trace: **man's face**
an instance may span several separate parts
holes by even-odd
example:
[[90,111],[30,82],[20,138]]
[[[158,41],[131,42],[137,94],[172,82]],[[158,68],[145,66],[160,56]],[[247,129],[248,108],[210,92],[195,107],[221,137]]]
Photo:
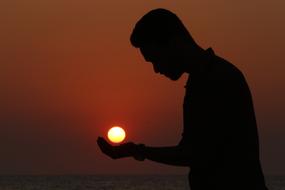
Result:
[[179,61],[179,52],[176,51],[178,50],[174,48],[169,45],[162,45],[150,44],[152,45],[147,45],[140,48],[140,50],[146,61],[152,63],[155,73],[163,74],[164,75],[172,80],[177,80],[180,78],[184,71],[182,65]]

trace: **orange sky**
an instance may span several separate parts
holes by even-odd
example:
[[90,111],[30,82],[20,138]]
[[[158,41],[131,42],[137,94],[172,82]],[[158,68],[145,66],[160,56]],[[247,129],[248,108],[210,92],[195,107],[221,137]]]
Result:
[[234,1],[219,0],[214,2],[210,0],[145,1],[139,0],[112,1],[108,0],[41,0],[5,0],[0,2],[0,90],[0,172],[4,174],[25,173],[39,174],[96,173],[185,173],[186,169],[165,166],[149,162],[139,163],[129,159],[114,161],[101,154],[96,145],[96,136],[105,134],[111,125],[122,125],[127,130],[127,140],[154,146],[175,144],[179,141],[182,130],[182,105],[186,75],[176,83],[153,73],[151,64],[145,62],[137,49],[133,48],[129,41],[129,36],[136,21],[149,10],[160,7],[172,10],[180,17],[198,43],[204,48],[212,47],[216,53],[239,67],[246,76],[253,95],[260,136],[262,162],[265,174],[285,173],[285,154],[281,147],[285,146],[285,122],[284,81],[285,61],[284,52],[285,14],[284,10],[285,2],[281,0],[263,1],[258,0],[248,1]]

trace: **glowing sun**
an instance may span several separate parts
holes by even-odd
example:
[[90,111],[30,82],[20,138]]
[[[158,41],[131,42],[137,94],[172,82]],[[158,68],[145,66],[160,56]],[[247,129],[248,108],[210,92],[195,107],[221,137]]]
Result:
[[125,138],[126,137],[126,133],[125,133],[124,129],[118,126],[113,126],[115,127],[110,128],[108,132],[108,136],[107,134],[109,140],[114,143],[118,143],[122,142]]

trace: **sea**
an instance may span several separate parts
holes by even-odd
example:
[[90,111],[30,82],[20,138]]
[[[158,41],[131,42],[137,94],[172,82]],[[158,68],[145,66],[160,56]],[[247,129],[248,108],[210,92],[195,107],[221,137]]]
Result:
[[[119,175],[51,175],[2,175],[0,178],[0,190],[190,190],[187,179],[187,175]],[[267,186],[270,190],[285,190],[285,176],[267,176],[266,178]]]

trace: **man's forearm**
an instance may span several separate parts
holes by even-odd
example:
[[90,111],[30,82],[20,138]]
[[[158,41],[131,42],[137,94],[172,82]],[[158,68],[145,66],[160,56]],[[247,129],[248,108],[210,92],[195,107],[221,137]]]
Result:
[[143,148],[143,152],[144,156],[146,159],[161,163],[170,165],[179,166],[189,166],[190,164],[190,156],[188,152],[183,148],[178,146],[168,147],[150,147],[146,146]]

